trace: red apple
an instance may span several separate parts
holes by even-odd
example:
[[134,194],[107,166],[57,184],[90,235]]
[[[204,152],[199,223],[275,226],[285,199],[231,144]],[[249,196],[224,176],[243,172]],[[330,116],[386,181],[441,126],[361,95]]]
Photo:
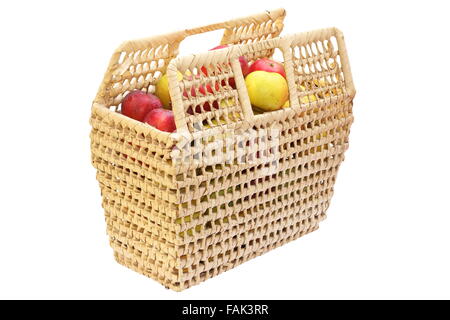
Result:
[[176,129],[175,121],[173,112],[171,110],[167,110],[162,108],[158,108],[151,111],[146,115],[143,122],[148,124],[162,131],[170,132],[174,132]]
[[226,48],[229,46],[226,44],[222,45],[219,45],[213,48],[209,49],[209,51],[211,51],[221,49]]
[[[205,91],[205,86],[201,85],[200,84],[199,91],[200,93],[205,96],[207,94],[206,92],[213,94],[214,92],[212,88],[210,83],[207,83],[206,85],[206,89]],[[220,90],[218,82],[214,82],[215,91],[219,91]]]
[[[249,66],[248,61],[245,56],[241,56],[240,55],[239,60],[244,78],[249,72]],[[224,44],[226,45],[220,45],[213,48],[208,51],[211,51],[226,48],[230,45]],[[230,78],[229,81],[229,85],[234,89],[236,89],[235,81],[234,78]],[[203,73],[207,76],[208,74],[206,67],[202,67],[201,69]],[[223,81],[222,85],[225,85],[225,81]]]
[[123,99],[122,104],[121,110],[124,115],[139,121],[143,121],[144,117],[151,111],[155,109],[162,108],[162,104],[158,97],[152,94],[143,91],[137,90],[131,92]]
[[[204,96],[208,93],[213,94],[214,92],[212,88],[211,83],[207,83],[206,85],[206,89],[205,91],[205,86],[202,84],[201,83],[198,89],[198,90],[202,96]],[[191,91],[191,95],[192,97],[196,97],[196,88],[193,86],[190,91]],[[215,91],[219,91],[220,90],[219,83],[215,81],[214,82]],[[184,89],[183,95],[184,97],[188,97],[187,91],[185,90]],[[195,77],[198,81],[200,79],[200,75],[196,75]],[[191,79],[192,78],[188,79],[191,80]]]
[[[213,94],[214,92],[210,83],[207,83],[206,86],[202,84],[199,86],[198,91],[200,94],[200,96],[206,96],[207,94],[208,93]],[[205,102],[203,105],[203,110],[207,112],[211,110],[211,106],[209,102]],[[196,89],[195,87],[191,87],[190,94],[191,97],[196,97],[197,95]],[[198,104],[195,108],[195,112],[197,113],[201,113],[202,112],[202,108]],[[218,82],[214,82],[215,91],[219,91],[220,89],[219,84]],[[219,107],[217,101],[213,101],[213,107],[216,109],[220,108]],[[193,112],[192,107],[189,107],[187,111],[189,114],[193,114]],[[187,98],[188,98],[188,94],[186,89],[183,92],[183,96]],[[198,80],[200,77],[198,74],[196,77]]]
[[[241,65],[242,72],[244,77],[249,73],[249,68],[248,61],[245,56],[240,56],[239,59],[239,61]],[[226,48],[230,45],[224,44],[226,45],[220,45],[213,48],[208,51],[211,51]]]
[[284,68],[282,64],[273,60],[265,58],[264,58],[256,60],[249,68],[249,73],[256,71],[262,71],[279,73],[281,75],[285,78],[286,78],[286,76]]

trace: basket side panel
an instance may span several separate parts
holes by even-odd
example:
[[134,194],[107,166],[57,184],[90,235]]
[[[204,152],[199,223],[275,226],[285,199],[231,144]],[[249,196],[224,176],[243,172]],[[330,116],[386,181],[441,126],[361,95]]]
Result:
[[179,288],[179,268],[178,247],[174,225],[178,212],[178,194],[175,183],[176,171],[172,166],[170,152],[177,141],[172,141],[165,135],[160,136],[139,123],[103,107],[94,105],[91,117],[91,142],[92,164],[97,170],[97,178],[101,190],[102,200],[110,243],[115,253],[116,260],[122,264],[148,276],[175,290]]

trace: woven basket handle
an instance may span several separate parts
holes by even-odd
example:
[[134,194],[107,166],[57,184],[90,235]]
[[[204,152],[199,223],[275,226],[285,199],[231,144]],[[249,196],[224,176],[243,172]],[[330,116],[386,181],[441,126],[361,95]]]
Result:
[[268,31],[261,27],[261,25],[269,21],[273,21],[278,32],[278,35],[281,31],[283,26],[283,21],[285,17],[286,13],[285,9],[281,8],[271,11],[267,11],[263,13],[241,18],[234,19],[224,22],[212,24],[209,25],[185,30],[184,33],[185,38],[194,35],[224,29],[224,34],[221,41],[221,44],[235,44],[247,40],[242,38],[242,34],[243,28],[250,26],[251,24],[260,29],[256,32],[263,36]]

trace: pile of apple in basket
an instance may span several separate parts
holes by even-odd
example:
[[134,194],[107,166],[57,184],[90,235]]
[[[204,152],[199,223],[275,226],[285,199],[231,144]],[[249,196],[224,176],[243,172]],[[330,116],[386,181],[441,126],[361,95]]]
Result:
[[[285,71],[282,63],[266,58],[258,59],[250,65],[244,56],[240,56],[239,60],[252,107],[255,114],[260,114],[264,112],[273,111],[289,107],[289,94]],[[144,91],[136,90],[131,92],[123,99],[121,111],[123,115],[148,124],[162,131],[171,132],[176,132],[176,126],[173,112],[171,109],[171,101],[169,93],[167,74],[165,74],[157,81],[154,94],[148,93]],[[208,83],[206,86],[202,85],[197,88],[192,87],[190,95],[195,98],[197,93],[203,96],[214,93],[212,86]],[[318,100],[315,95],[302,96],[302,103],[306,103]],[[202,108],[198,107],[194,110],[197,112],[206,111],[211,111],[211,105],[207,101]],[[191,81],[193,76],[190,72],[183,75],[179,71],[177,75],[179,82],[185,77]],[[234,78],[230,78],[224,85],[228,85],[235,90],[236,87]],[[228,45],[221,45],[210,50],[224,49]],[[218,109],[220,107],[216,101],[212,104],[212,108]],[[207,70],[203,66],[200,71],[207,76]],[[219,84],[215,82],[214,87],[217,92]],[[193,115],[193,110],[188,108],[187,112]],[[182,96],[188,97],[187,91],[185,90]],[[326,85],[318,82],[317,86]],[[306,91],[305,86],[299,89]],[[198,74],[194,77],[200,77]]]

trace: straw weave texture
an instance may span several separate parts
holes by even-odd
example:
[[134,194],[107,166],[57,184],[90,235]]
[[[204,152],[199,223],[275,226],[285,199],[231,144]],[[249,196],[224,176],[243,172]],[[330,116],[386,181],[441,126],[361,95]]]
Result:
[[[337,173],[348,145],[348,137],[352,120],[352,103],[355,92],[342,33],[333,28],[279,37],[286,11],[280,9],[253,16],[171,34],[123,43],[114,53],[92,108],[91,125],[92,163],[97,170],[110,242],[117,262],[158,281],[166,287],[179,291],[190,287],[316,229],[324,218],[332,196]],[[238,58],[245,55],[251,62],[261,57],[271,57],[276,49],[282,53],[288,83],[290,107],[272,112],[260,113],[252,110]],[[135,89],[154,92],[156,80],[166,72],[168,76],[171,100],[177,127],[177,133],[163,132],[120,114],[120,103],[127,93]],[[188,36],[224,28],[223,44],[234,44],[224,49],[177,58],[179,43]],[[202,95],[198,89],[208,84],[213,91]],[[196,75],[178,80],[177,73]]]

